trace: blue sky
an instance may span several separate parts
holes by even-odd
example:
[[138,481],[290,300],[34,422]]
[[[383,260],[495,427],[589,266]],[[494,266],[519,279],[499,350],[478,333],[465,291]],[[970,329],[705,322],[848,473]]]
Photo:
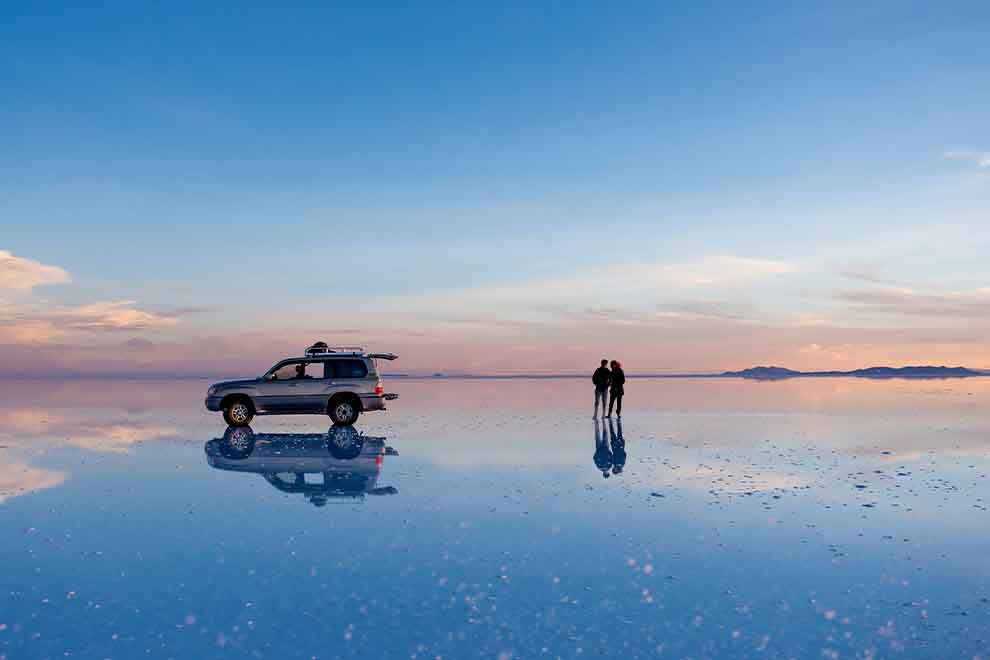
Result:
[[[173,3],[166,6],[45,4],[4,7],[0,30],[0,250],[32,264],[62,268],[68,277],[0,287],[0,349],[10,362],[29,366],[56,346],[77,358],[51,361],[52,370],[167,369],[177,355],[216,356],[218,342],[255,346],[261,363],[311,337],[352,336],[405,349],[412,369],[519,371],[581,368],[585,355],[625,348],[644,369],[731,368],[756,360],[829,366],[873,361],[990,360],[978,335],[989,311],[990,89],[990,10],[985,3],[834,3],[738,3],[552,3],[277,6]],[[161,347],[118,361],[113,348],[134,338]],[[108,322],[106,309],[142,312]],[[231,347],[220,364],[239,357]],[[196,370],[192,357],[178,371]]]

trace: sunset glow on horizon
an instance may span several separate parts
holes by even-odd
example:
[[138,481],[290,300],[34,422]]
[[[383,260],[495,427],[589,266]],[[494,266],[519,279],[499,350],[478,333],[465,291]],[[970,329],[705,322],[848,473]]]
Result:
[[[403,358],[391,370],[415,374],[449,373],[498,374],[580,373],[601,356],[621,358],[631,373],[709,373],[761,364],[776,364],[798,369],[851,369],[875,365],[939,364],[981,367],[990,362],[981,338],[987,324],[976,315],[990,297],[986,291],[918,291],[903,286],[867,284],[836,293],[833,301],[808,301],[806,310],[772,314],[759,308],[759,292],[782,288],[783,280],[810,277],[801,265],[720,256],[682,265],[639,266],[625,282],[620,273],[592,272],[585,283],[569,276],[514,286],[426,293],[403,300],[386,296],[372,300],[350,297],[345,306],[353,311],[347,320],[335,321],[333,314],[303,314],[285,327],[259,310],[245,309],[237,320],[221,307],[150,306],[133,299],[58,304],[43,296],[46,290],[72,286],[70,274],[58,267],[7,254],[0,256],[0,277],[8,295],[0,324],[0,345],[6,375],[146,375],[150,376],[258,373],[280,357],[298,354],[315,339],[398,352]],[[649,305],[607,308],[586,307],[584,301],[606,291],[654,298]],[[736,303],[689,295],[696,288],[757,301]],[[684,299],[668,303],[659,294],[676,291]],[[292,313],[280,302],[278,316]]]

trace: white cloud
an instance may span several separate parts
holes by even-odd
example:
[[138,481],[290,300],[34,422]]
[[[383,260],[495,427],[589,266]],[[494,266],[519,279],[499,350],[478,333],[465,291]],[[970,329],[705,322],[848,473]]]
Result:
[[615,295],[657,292],[666,296],[675,291],[710,289],[735,289],[747,286],[759,279],[796,272],[797,265],[789,262],[714,254],[691,261],[670,264],[654,263],[629,263],[603,268],[592,268],[580,273],[574,273],[507,286],[482,287],[459,292],[451,296],[442,296],[449,302],[453,297],[461,308],[477,302],[501,304],[547,305],[571,303],[587,303],[603,299],[614,299]]
[[943,158],[949,160],[960,160],[970,162],[982,168],[990,168],[990,151],[984,151],[968,149],[950,150],[944,154]]
[[172,327],[179,323],[178,313],[159,313],[136,308],[137,300],[120,300],[73,306],[22,305],[0,304],[0,341],[16,344],[43,344],[72,333],[86,333],[124,331],[141,331]]
[[43,285],[71,282],[71,277],[69,273],[60,267],[48,265],[29,259],[16,256],[7,251],[0,250],[0,290],[8,290],[18,292],[26,292]]
[[659,316],[665,318],[705,319],[735,321],[747,321],[770,320],[768,316],[751,303],[726,300],[716,300],[699,299],[660,304]]
[[840,269],[838,274],[846,278],[876,284],[891,286],[903,286],[905,283],[890,278],[885,275],[883,269],[879,264],[866,262],[852,262]]
[[178,324],[178,319],[132,307],[138,303],[133,300],[123,300],[119,301],[101,302],[71,308],[57,308],[53,315],[59,319],[65,328],[84,330],[142,330],[154,327],[171,326]]
[[[198,310],[180,310],[170,313],[153,312],[135,307],[138,303],[134,300],[117,300],[73,306],[50,306],[45,299],[31,303],[16,303],[16,297],[0,300],[0,340],[16,344],[42,344],[73,331],[103,331],[124,330],[137,331],[176,325],[180,314]],[[35,287],[72,281],[71,275],[64,269],[13,255],[8,251],[0,250],[0,292],[9,291],[15,294],[30,293]]]
[[839,298],[859,310],[888,315],[946,318],[966,318],[983,319],[990,318],[990,288],[940,292],[919,290],[905,287],[890,287],[839,292]]

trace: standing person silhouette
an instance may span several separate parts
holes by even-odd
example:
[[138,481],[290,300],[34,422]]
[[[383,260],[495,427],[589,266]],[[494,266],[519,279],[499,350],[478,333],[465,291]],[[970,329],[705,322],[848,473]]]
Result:
[[598,414],[599,399],[601,402],[602,417],[606,417],[606,406],[608,397],[609,387],[612,377],[611,373],[607,367],[608,361],[602,358],[600,366],[594,373],[592,378],[595,388],[595,401],[593,418],[597,420]]
[[610,388],[611,396],[609,404],[609,408],[608,417],[611,417],[613,408],[615,407],[617,418],[621,419],[622,398],[624,394],[624,388],[625,378],[620,361],[612,360],[610,365],[611,367],[611,377]]

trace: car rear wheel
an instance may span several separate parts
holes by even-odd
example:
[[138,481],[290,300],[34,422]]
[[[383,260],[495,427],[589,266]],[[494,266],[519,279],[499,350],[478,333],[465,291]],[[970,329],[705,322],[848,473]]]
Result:
[[328,413],[332,421],[335,425],[348,426],[352,425],[357,419],[359,415],[358,403],[351,397],[341,397],[333,399],[330,403]]
[[361,453],[363,446],[364,438],[351,426],[334,426],[328,431],[327,438],[327,442],[330,455],[337,459],[348,460],[355,458]]
[[243,427],[248,426],[253,418],[254,413],[249,403],[242,399],[236,399],[224,408],[224,418],[228,425],[236,427]]

